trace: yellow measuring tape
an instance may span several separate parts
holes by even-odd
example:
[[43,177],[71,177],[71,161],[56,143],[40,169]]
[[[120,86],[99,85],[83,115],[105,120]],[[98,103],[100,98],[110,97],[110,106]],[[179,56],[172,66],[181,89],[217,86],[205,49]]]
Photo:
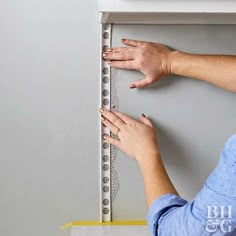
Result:
[[61,227],[61,229],[65,229],[70,228],[74,226],[120,226],[137,225],[147,225],[147,222],[143,220],[144,221],[114,221],[108,222],[90,221],[77,221],[66,224],[65,225]]

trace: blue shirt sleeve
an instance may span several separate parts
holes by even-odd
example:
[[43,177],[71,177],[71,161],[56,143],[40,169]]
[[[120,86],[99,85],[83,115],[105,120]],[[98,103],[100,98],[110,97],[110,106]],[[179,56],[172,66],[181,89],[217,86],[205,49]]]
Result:
[[148,225],[150,230],[154,236],[158,234],[156,234],[158,227],[158,222],[161,217],[165,214],[174,209],[178,207],[183,206],[188,203],[187,202],[187,201],[181,198],[176,195],[172,194],[166,194],[156,199],[151,205],[146,219],[147,219]]
[[[151,205],[146,219],[153,236],[200,236],[198,235],[205,236],[211,235],[218,236],[225,236],[227,235],[236,236],[236,174],[236,135],[233,135],[226,143],[222,151],[220,160],[216,168],[209,176],[201,190],[193,200],[189,202],[174,194],[166,194],[156,199]],[[224,218],[222,218],[222,206],[224,210]]]

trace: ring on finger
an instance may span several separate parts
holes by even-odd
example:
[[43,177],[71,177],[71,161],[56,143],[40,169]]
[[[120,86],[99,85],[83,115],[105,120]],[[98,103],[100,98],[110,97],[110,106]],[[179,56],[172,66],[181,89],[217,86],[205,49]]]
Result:
[[115,134],[117,137],[120,131],[119,127],[118,129],[117,127]]

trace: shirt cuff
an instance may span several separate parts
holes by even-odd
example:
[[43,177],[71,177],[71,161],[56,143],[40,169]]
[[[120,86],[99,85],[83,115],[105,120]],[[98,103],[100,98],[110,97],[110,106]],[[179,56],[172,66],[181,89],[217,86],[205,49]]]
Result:
[[168,211],[173,208],[182,206],[188,203],[187,202],[187,201],[174,194],[172,194],[168,193],[159,197],[155,200],[153,202],[150,206],[149,211],[146,218],[149,228],[152,233],[153,236],[155,236],[157,235],[158,223],[159,220],[162,215]]

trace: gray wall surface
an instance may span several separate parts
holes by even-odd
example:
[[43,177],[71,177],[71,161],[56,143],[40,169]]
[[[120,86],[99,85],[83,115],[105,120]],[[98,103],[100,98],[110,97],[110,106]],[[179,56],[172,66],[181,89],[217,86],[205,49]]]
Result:
[[69,235],[69,231],[63,231],[59,228],[64,224],[76,220],[99,220],[99,160],[98,135],[99,77],[99,26],[98,1],[92,0],[84,2],[78,1],[54,0],[50,1],[34,0],[0,0],[0,163],[0,236],[22,236],[31,235],[38,236]]
[[[68,235],[70,231],[60,231],[60,225],[76,220],[99,220],[99,214],[99,116],[97,110],[99,103],[99,32],[98,1],[92,0],[84,2],[78,1],[0,0],[0,153],[0,235],[8,236],[29,235],[39,236]],[[115,83],[120,110],[136,117],[143,112],[152,118],[158,127],[163,158],[170,174],[180,193],[187,198],[192,198],[200,188],[204,180],[217,163],[221,147],[226,139],[235,131],[235,95],[205,83],[188,79],[172,77],[149,89],[129,91],[128,87],[129,83],[142,75],[136,72],[115,70]],[[236,26],[125,26],[114,26],[113,44],[118,46],[121,37],[125,37],[162,42],[174,47],[191,52],[228,53],[236,53],[235,44]],[[143,219],[146,214],[145,200],[142,179],[137,164],[125,156],[122,152],[118,152],[116,166],[120,187],[113,205],[113,219]]]
[[[182,197],[192,199],[201,188],[204,181],[217,164],[223,144],[232,134],[236,133],[236,94],[228,92],[207,83],[187,78],[172,76],[149,88],[130,90],[129,85],[132,81],[143,78],[143,74],[133,71],[113,69],[113,78],[114,102],[120,110],[137,119],[143,112],[152,119],[158,128],[162,156],[168,172]],[[120,38],[131,38],[162,43],[177,49],[192,53],[231,54],[236,54],[235,40],[236,36],[236,25],[131,25],[114,25],[113,30],[113,46],[122,46]],[[124,219],[144,219],[147,212],[142,178],[137,163],[129,158],[119,150],[115,163],[115,169],[118,173],[119,189],[113,204],[113,219],[119,220]]]

